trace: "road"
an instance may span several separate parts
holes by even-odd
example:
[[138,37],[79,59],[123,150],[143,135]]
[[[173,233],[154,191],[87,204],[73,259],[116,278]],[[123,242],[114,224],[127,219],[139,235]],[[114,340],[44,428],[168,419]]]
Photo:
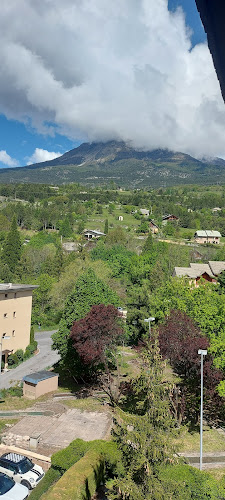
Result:
[[16,382],[21,381],[25,375],[27,375],[37,371],[43,370],[51,366],[59,360],[59,354],[55,351],[51,350],[52,341],[51,336],[55,331],[43,331],[35,333],[35,339],[38,343],[39,353],[21,364],[16,368],[12,369],[5,373],[1,373],[0,378],[0,389],[6,388],[6,389],[16,384]]

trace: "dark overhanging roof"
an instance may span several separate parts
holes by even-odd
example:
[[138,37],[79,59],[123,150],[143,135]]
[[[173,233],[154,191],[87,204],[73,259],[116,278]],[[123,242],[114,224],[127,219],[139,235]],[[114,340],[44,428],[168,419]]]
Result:
[[225,102],[225,0],[196,0],[196,4],[208,39],[208,44],[210,52],[211,52],[218,79],[220,84],[222,95]]

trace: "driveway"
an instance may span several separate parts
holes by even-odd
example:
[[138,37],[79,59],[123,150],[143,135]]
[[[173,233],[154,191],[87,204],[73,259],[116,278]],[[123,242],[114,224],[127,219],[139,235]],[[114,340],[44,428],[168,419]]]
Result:
[[27,375],[37,371],[43,370],[50,367],[58,361],[60,357],[56,351],[51,350],[52,341],[51,337],[54,331],[44,331],[35,333],[35,339],[38,343],[39,353],[21,364],[17,368],[7,371],[9,372],[1,373],[0,378],[0,389],[6,388],[6,389],[16,384],[16,382],[21,381],[25,375]]

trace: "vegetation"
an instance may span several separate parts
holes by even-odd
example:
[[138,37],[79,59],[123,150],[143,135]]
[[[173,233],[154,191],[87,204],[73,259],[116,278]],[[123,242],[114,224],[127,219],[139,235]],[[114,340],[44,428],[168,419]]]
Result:
[[[192,469],[174,458],[174,446],[183,434],[197,429],[199,416],[199,397],[200,371],[198,349],[205,348],[209,351],[204,363],[204,392],[205,415],[209,423],[224,423],[225,371],[225,300],[224,274],[220,275],[217,285],[202,280],[196,289],[185,279],[171,278],[175,266],[187,267],[192,262],[206,263],[210,260],[225,260],[224,244],[196,246],[192,236],[197,229],[216,229],[225,237],[225,186],[183,186],[144,190],[117,190],[113,184],[101,188],[85,187],[75,184],[61,186],[1,184],[0,189],[0,281],[38,284],[33,294],[32,323],[43,328],[60,325],[53,337],[53,347],[61,353],[59,372],[63,384],[68,383],[72,391],[87,384],[108,395],[107,401],[113,406],[115,420],[112,446],[117,457],[117,465],[112,465],[112,458],[106,459],[106,452],[100,443],[95,448],[82,443],[72,444],[69,453],[54,456],[55,464],[32,495],[45,494],[51,484],[88,452],[105,458],[105,475],[111,498],[131,499],[166,498],[208,498],[215,498],[215,487],[220,493],[220,497],[224,499],[224,483],[215,483],[210,477]],[[16,365],[37,349],[32,328],[29,345],[24,354],[21,349],[9,356],[9,364]],[[18,394],[5,394],[2,409],[27,407]],[[86,240],[83,233],[84,228],[96,229],[107,234],[98,240]],[[174,213],[178,218],[178,222],[163,224],[162,217],[167,213]],[[159,229],[158,235],[151,235],[149,224],[151,218],[155,221]],[[67,403],[85,409],[88,401],[78,399]],[[155,317],[150,340],[148,326],[144,320],[150,316]],[[118,317],[118,307],[128,311],[126,322]],[[99,402],[92,397],[89,408],[99,408]],[[90,463],[87,458],[87,472],[83,479],[90,477]],[[150,216],[142,217],[141,208],[149,210]],[[182,474],[185,479],[182,494]],[[75,250],[68,252],[68,244]]]

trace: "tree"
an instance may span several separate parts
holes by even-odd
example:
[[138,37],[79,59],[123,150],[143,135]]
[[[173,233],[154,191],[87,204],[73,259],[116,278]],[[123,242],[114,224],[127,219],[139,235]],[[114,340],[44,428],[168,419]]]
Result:
[[53,349],[58,350],[61,356],[61,364],[67,367],[72,374],[77,367],[77,360],[75,360],[74,351],[72,344],[72,340],[70,337],[70,331],[74,322],[85,317],[93,305],[102,304],[107,305],[111,304],[117,306],[119,305],[119,299],[116,293],[111,290],[108,285],[101,280],[97,278],[93,270],[90,268],[87,272],[83,273],[77,281],[73,290],[67,298],[65,306],[59,326],[59,331],[53,334]]
[[80,359],[84,375],[89,373],[89,378],[94,373],[102,370],[108,372],[110,371],[110,363],[114,365],[114,355],[115,347],[119,339],[122,336],[123,330],[119,324],[118,321],[120,314],[117,308],[112,305],[99,304],[93,306],[87,315],[83,318],[74,322],[70,334],[73,346]]
[[170,413],[169,386],[163,382],[163,366],[156,337],[151,344],[147,345],[143,355],[143,367],[141,375],[133,382],[125,403],[125,409],[128,404],[128,411],[119,412],[114,425],[113,436],[122,454],[122,462],[124,469],[124,473],[121,478],[115,481],[114,490],[120,491],[120,496],[114,498],[134,500],[144,500],[152,498],[159,499],[164,498],[165,490],[159,479],[160,466],[166,463],[174,462],[172,441],[173,429],[175,423]]
[[106,219],[105,222],[104,229],[104,233],[107,234],[108,234],[108,219]]
[[20,259],[21,253],[21,242],[19,232],[17,228],[16,219],[14,215],[12,222],[10,230],[7,235],[3,246],[3,251],[2,258],[6,265],[7,264],[11,272],[14,272],[18,263]]
[[[199,413],[200,391],[200,356],[197,354],[199,349],[209,349],[209,341],[202,333],[200,329],[187,314],[173,310],[165,323],[158,327],[160,351],[163,357],[169,360],[174,371],[182,378],[182,382],[180,386],[183,398],[184,416],[195,423],[198,419]],[[204,402],[205,412],[209,417],[216,418],[222,417],[224,410],[223,411],[224,401],[219,396],[216,388],[220,381],[223,380],[223,373],[213,366],[213,359],[209,352],[204,363],[204,382],[205,398]]]

